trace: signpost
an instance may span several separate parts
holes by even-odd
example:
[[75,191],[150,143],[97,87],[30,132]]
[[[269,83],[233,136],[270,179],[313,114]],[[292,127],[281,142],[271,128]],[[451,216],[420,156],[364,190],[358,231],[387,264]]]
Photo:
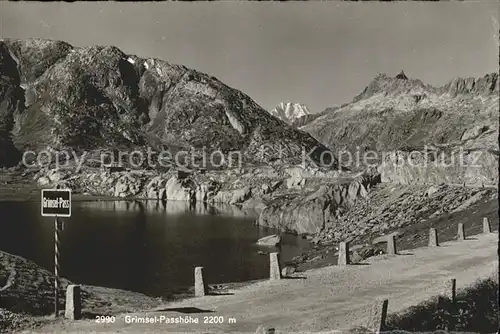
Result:
[[55,290],[54,294],[55,298],[55,317],[58,317],[59,313],[59,294],[58,294],[60,282],[59,275],[59,257],[60,253],[59,234],[63,227],[63,223],[59,219],[59,217],[71,217],[71,189],[44,189],[41,193],[41,215],[44,217],[55,217],[55,235],[54,239],[55,243],[55,255],[54,259],[55,263],[54,271],[55,275]]

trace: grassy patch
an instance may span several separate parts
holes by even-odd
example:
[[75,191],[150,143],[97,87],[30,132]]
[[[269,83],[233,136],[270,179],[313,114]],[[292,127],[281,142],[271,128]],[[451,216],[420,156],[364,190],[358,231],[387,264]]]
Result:
[[472,286],[457,293],[455,305],[449,298],[438,298],[425,302],[413,307],[401,314],[391,315],[386,324],[386,330],[403,330],[415,332],[419,332],[440,330],[483,333],[493,333],[497,331],[499,326],[499,309],[498,292],[499,286],[497,277],[492,277],[478,282]]

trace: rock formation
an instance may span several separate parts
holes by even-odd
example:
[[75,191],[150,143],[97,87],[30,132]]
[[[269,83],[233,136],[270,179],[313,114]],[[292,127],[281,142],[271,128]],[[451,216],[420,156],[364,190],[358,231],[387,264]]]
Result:
[[396,77],[396,79],[407,80],[408,80],[408,78],[402,69],[401,71]]
[[10,166],[16,163],[19,159],[20,155],[13,142],[11,132],[14,125],[14,114],[22,108],[23,100],[23,94],[20,85],[20,79],[16,62],[5,45],[0,44],[0,166]]

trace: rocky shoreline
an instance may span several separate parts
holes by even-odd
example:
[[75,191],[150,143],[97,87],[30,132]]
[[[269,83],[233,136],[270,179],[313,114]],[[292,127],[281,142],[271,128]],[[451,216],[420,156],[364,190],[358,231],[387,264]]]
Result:
[[[397,232],[398,249],[409,249],[425,245],[429,226],[439,230],[441,240],[453,240],[456,234],[455,226],[459,222],[464,222],[469,234],[479,230],[482,216],[489,217],[494,229],[498,227],[498,196],[495,188],[453,186],[444,184],[433,185],[382,183],[377,168],[370,168],[358,173],[332,171],[294,166],[280,167],[267,166],[221,171],[199,171],[191,172],[175,170],[161,174],[155,171],[111,171],[85,170],[77,174],[62,170],[24,170],[2,174],[2,180],[14,180],[7,186],[15,188],[24,185],[26,189],[39,193],[39,188],[69,187],[74,190],[76,200],[146,200],[147,206],[162,202],[173,206],[174,210],[192,210],[196,207],[215,208],[221,207],[218,212],[224,212],[224,205],[233,208],[226,214],[246,214],[247,210],[254,212],[257,224],[277,228],[284,233],[299,234],[313,242],[312,250],[297,257],[283,265],[299,272],[329,265],[336,264],[337,246],[339,241],[349,241],[351,245],[351,258],[353,262],[360,262],[367,258],[385,252],[385,244],[372,244],[373,239],[392,232]],[[225,291],[251,282],[213,285],[214,291]],[[106,292],[109,298],[117,298],[129,292]],[[19,315],[18,323],[28,327],[34,324]],[[128,302],[124,301],[110,308],[109,312],[115,312]],[[2,319],[11,319],[12,315],[5,312]],[[17,292],[20,299],[29,290]],[[42,281],[49,282],[51,273],[46,273],[47,277]],[[183,293],[175,298],[185,298],[190,296]],[[147,302],[157,305],[157,299]],[[105,288],[92,287],[89,291]],[[45,290],[52,291],[48,284]]]
[[[381,181],[377,170],[371,167],[360,173],[341,172],[334,170],[296,166],[266,166],[254,167],[250,166],[245,168],[230,169],[215,171],[199,171],[171,170],[164,173],[147,170],[113,171],[108,170],[88,169],[75,174],[69,170],[41,169],[31,176],[40,188],[71,188],[74,193],[93,196],[103,196],[121,199],[144,199],[171,202],[182,202],[191,205],[199,204],[212,205],[226,204],[246,210],[255,210],[260,212],[258,225],[278,228],[286,232],[297,234],[315,234],[322,230],[326,223],[340,214],[355,203],[357,199],[365,197],[369,188]],[[310,219],[302,219],[307,214],[297,215],[298,211],[323,210],[323,205],[327,205],[332,218],[319,219],[315,217]],[[280,217],[295,217],[287,224],[282,224]],[[298,207],[287,205],[294,202],[298,203]],[[282,215],[281,210],[288,213]]]
[[[357,174],[350,174],[295,167],[281,169],[272,167],[198,173],[175,171],[164,173],[134,171],[109,172],[87,171],[76,175],[54,170],[25,171],[15,174],[28,187],[70,187],[78,200],[151,199],[144,202],[150,205],[163,201],[175,205],[175,210],[190,210],[203,204],[207,207],[227,206],[233,208],[228,214],[244,214],[245,210],[254,210],[257,224],[280,228],[285,233],[301,234],[313,243],[312,249],[283,264],[289,274],[336,264],[338,241],[351,242],[351,258],[354,263],[385,252],[385,245],[371,243],[376,237],[397,231],[398,250],[425,246],[429,226],[438,229],[441,241],[454,240],[457,222],[464,222],[468,235],[479,231],[483,216],[489,217],[493,228],[498,228],[498,197],[496,189],[463,187],[444,185],[403,185],[380,182],[380,174],[373,168]],[[0,308],[0,329],[10,331],[36,327],[51,320],[42,314],[49,314],[52,295],[51,273],[24,259],[0,252],[4,271],[0,273],[0,278],[6,282],[13,271],[18,280],[29,280],[36,276],[41,285],[33,286],[28,283],[16,282],[16,288],[3,290]],[[157,307],[162,301],[156,298],[121,290],[85,286],[85,314],[102,313],[113,314]],[[213,284],[209,288],[214,292],[225,292],[253,282]],[[170,298],[189,298],[192,294],[188,291]],[[63,281],[61,294],[68,283]],[[29,175],[33,181],[25,181]],[[15,183],[8,186],[16,187]]]

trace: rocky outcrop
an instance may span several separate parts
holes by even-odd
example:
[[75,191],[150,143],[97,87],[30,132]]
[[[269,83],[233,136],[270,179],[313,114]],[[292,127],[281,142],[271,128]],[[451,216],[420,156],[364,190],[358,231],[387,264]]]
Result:
[[16,61],[5,44],[0,41],[0,167],[5,166],[11,166],[17,163],[20,157],[20,153],[14,145],[11,133],[14,123],[14,114],[23,109],[23,92],[20,86],[20,79],[19,74],[16,69],[17,65]]
[[378,183],[380,179],[379,175],[372,170],[370,170],[349,181],[345,181],[342,183],[333,183],[331,178],[329,184],[327,179],[316,179],[321,185],[312,191],[305,190],[302,192],[274,197],[260,215],[258,221],[259,225],[277,228],[289,232],[302,234],[303,233],[316,234],[340,217],[345,210],[353,205],[358,199],[366,197],[369,188]]
[[381,174],[382,182],[390,182],[402,184],[447,184],[480,187],[484,186],[495,187],[498,185],[498,162],[499,156],[498,151],[478,150],[446,149],[446,150],[434,148],[428,151],[421,151],[405,152],[401,151],[388,153],[379,168]]
[[404,72],[403,69],[396,77],[396,79],[407,80],[408,80],[408,78]]
[[[155,149],[169,150],[173,155],[179,150],[201,149],[205,148],[227,154],[236,150],[248,163],[301,163],[303,151],[310,152],[314,160],[327,149],[308,134],[294,129],[282,121],[272,116],[245,94],[222,83],[216,78],[182,66],[151,58],[145,59],[124,53],[116,47],[106,46],[75,47],[63,42],[32,39],[28,40],[0,40],[0,60],[7,65],[0,67],[3,72],[0,87],[0,107],[2,115],[6,112],[8,123],[5,131],[13,133],[15,144],[23,148],[40,149],[48,146],[56,148],[99,149],[126,149],[149,146]],[[0,144],[4,145],[6,135],[0,135]],[[18,102],[22,103],[22,108],[17,108]],[[222,165],[227,167],[227,160]]]
[[286,187],[289,189],[303,189],[305,186],[308,179],[314,179],[312,180],[323,179],[337,179],[342,174],[341,171],[335,170],[329,170],[313,168],[304,168],[300,166],[293,166],[284,169],[285,173],[289,176],[286,180]]
[[83,193],[91,195],[108,196],[123,198],[134,198],[193,203],[222,203],[252,207],[251,202],[257,207],[262,204],[261,199],[266,196],[271,196],[283,183],[285,173],[272,169],[256,168],[245,171],[237,171],[233,170],[208,172],[203,174],[181,172],[174,170],[165,173],[141,170],[111,172],[107,170],[84,170],[78,173],[72,173],[70,169],[43,169],[35,174],[34,178],[39,186],[45,188],[70,188],[76,193]]
[[405,227],[414,226],[445,214],[464,210],[472,205],[481,201],[487,201],[497,198],[497,189],[472,188],[444,185],[400,185],[381,183],[371,189],[365,198],[360,199],[355,206],[351,206],[342,216],[339,220],[331,222],[315,237],[315,242],[323,245],[330,244],[335,245],[339,242],[348,240],[354,243],[393,232]]
[[441,89],[453,97],[465,94],[475,94],[483,96],[488,96],[494,93],[499,91],[499,79],[497,73],[493,73],[481,78],[457,78],[453,80]]
[[278,235],[272,235],[268,236],[261,238],[257,241],[257,245],[262,246],[269,246],[273,247],[278,245],[281,241],[281,237]]

